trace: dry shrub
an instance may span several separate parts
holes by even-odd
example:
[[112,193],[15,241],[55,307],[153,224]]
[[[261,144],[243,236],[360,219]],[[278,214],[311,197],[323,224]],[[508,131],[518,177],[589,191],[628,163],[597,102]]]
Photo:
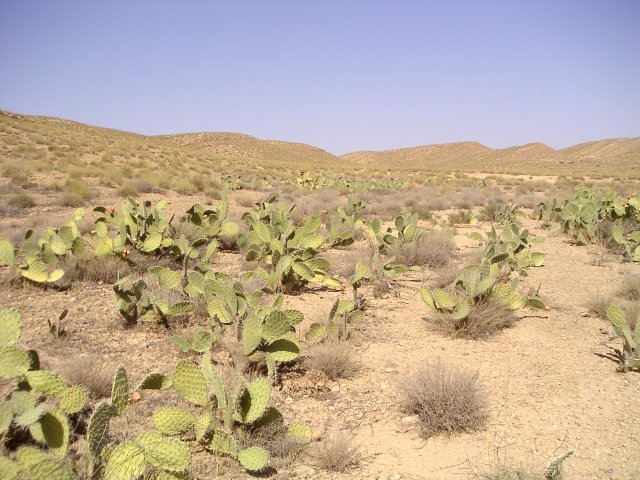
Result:
[[488,402],[479,382],[477,373],[465,371],[439,360],[435,365],[422,365],[399,384],[399,390],[402,397],[402,408],[406,413],[416,415],[420,418],[422,435],[428,438],[438,434],[450,434],[475,430],[484,426],[488,418]]
[[346,252],[331,251],[325,256],[330,262],[329,271],[333,274],[341,277],[347,279],[354,275],[356,264],[361,263],[370,264],[374,252],[370,246],[359,246],[357,249]]
[[357,373],[361,367],[358,361],[354,357],[353,352],[353,348],[348,342],[340,341],[332,342],[329,341],[311,346],[307,350],[307,355],[304,360],[304,364],[306,368],[320,371],[332,380],[351,377]]
[[471,313],[466,317],[460,320],[454,320],[448,315],[436,312],[428,319],[436,330],[454,338],[482,339],[487,338],[501,330],[509,327],[515,323],[518,319],[514,312],[505,308],[497,302],[488,301],[471,306]]
[[353,436],[342,431],[328,436],[321,442],[317,444],[314,450],[313,455],[317,462],[319,467],[326,470],[341,472],[358,464],[362,458],[360,447],[354,440]]
[[7,201],[8,205],[19,208],[30,208],[36,206],[36,201],[30,194],[26,192],[19,192],[14,194],[10,195]]
[[437,288],[443,288],[452,284],[457,278],[460,272],[459,267],[453,264],[450,264],[445,267],[438,270],[438,273],[434,281],[433,286]]
[[451,258],[451,253],[455,247],[455,243],[452,237],[445,232],[427,231],[418,241],[407,243],[398,243],[390,248],[390,255],[394,257],[399,264],[410,266],[416,265],[421,266],[426,266],[430,268],[436,268],[446,266],[449,262]]
[[459,211],[452,213],[448,215],[448,223],[452,226],[458,224],[466,224],[470,223],[473,218],[473,213],[469,210],[459,210]]
[[94,282],[114,283],[120,278],[125,276],[130,269],[129,265],[119,257],[90,257],[79,260],[77,264],[77,274],[79,279]]
[[608,307],[612,302],[611,297],[606,295],[602,293],[599,293],[590,298],[588,305],[589,310],[597,316],[601,318],[606,318],[606,311]]
[[636,301],[640,301],[640,274],[632,274],[627,276],[626,276],[622,283],[616,291],[616,296],[627,300]]
[[63,188],[63,192],[59,200],[60,205],[64,206],[77,207],[84,205],[89,200],[93,198],[94,192],[92,188],[83,181],[68,179]]
[[60,365],[58,371],[63,378],[73,385],[85,387],[91,397],[95,400],[111,396],[112,378],[116,369],[106,365],[103,359],[92,356],[84,358],[76,358],[70,359]]

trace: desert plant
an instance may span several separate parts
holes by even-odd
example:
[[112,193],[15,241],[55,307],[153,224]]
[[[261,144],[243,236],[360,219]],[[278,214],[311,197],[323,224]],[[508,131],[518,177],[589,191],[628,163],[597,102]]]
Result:
[[454,433],[469,431],[482,427],[488,419],[488,404],[478,380],[478,374],[457,368],[440,360],[436,364],[420,366],[399,383],[399,392],[402,398],[402,406],[405,413],[419,416],[422,436],[429,437],[439,434],[450,435]]
[[338,472],[342,472],[357,465],[362,460],[362,454],[360,446],[354,440],[353,436],[347,433],[341,431],[329,435],[314,448],[313,456],[317,462],[319,467],[326,470]]
[[331,380],[342,378],[350,378],[360,369],[360,365],[354,358],[352,346],[348,343],[343,341],[332,341],[329,340],[316,344],[305,350],[306,354],[304,360],[304,364],[307,368],[322,372],[325,376]]
[[621,308],[615,305],[610,305],[605,314],[613,326],[615,332],[623,342],[623,347],[620,353],[620,359],[621,367],[625,372],[629,369],[640,369],[640,313],[635,322],[635,329],[632,331],[627,320],[625,313]]
[[[3,474],[9,478],[15,477],[19,474],[30,474],[32,478],[45,478],[54,472],[62,479],[74,479],[72,464],[65,459],[69,449],[72,427],[69,416],[79,412],[84,408],[87,400],[86,392],[81,388],[69,387],[63,378],[52,372],[39,369],[38,355],[34,350],[26,351],[18,346],[22,331],[22,321],[20,313],[16,310],[2,308],[0,313],[0,376],[14,384],[6,399],[0,400],[0,438],[4,451],[5,445],[9,442],[15,442],[12,448],[16,453],[10,457],[4,452],[0,458]],[[39,449],[28,444],[33,443],[47,448]],[[33,476],[34,472],[40,472],[40,476]]]

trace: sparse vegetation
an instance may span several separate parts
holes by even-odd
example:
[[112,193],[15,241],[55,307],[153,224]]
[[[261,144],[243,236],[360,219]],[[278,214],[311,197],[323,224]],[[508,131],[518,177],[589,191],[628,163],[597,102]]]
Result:
[[422,435],[428,438],[440,434],[450,435],[457,432],[474,430],[483,427],[488,418],[488,402],[478,380],[477,374],[460,369],[441,360],[437,364],[420,366],[399,384],[399,392],[402,398],[402,405],[406,413],[419,416]]

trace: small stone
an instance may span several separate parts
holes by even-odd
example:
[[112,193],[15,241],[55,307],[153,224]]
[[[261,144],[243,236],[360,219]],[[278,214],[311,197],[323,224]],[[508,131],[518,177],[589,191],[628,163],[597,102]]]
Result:
[[338,385],[331,387],[331,392],[336,393],[340,391],[340,387]]

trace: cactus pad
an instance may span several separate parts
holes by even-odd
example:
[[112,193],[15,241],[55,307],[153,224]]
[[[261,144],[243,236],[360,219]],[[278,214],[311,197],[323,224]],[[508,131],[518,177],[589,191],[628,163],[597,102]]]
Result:
[[215,335],[210,331],[202,328],[198,328],[195,332],[192,347],[194,351],[201,353],[206,351],[210,349],[214,343],[216,339]]
[[13,409],[10,403],[4,400],[0,400],[0,435],[7,432],[13,420],[13,416],[14,414]]
[[31,392],[22,390],[15,390],[11,395],[9,401],[13,410],[16,415],[20,415],[28,410],[33,409],[36,405],[36,398]]
[[92,462],[97,463],[100,459],[101,452],[108,440],[108,434],[109,422],[113,414],[111,406],[107,403],[102,403],[97,406],[90,418],[87,429],[87,439],[89,454]]
[[25,428],[29,427],[39,421],[44,414],[44,410],[42,406],[39,405],[24,411],[17,415],[15,419],[16,424],[20,426]]
[[148,462],[157,467],[172,472],[181,472],[186,470],[190,462],[190,454],[187,445],[183,442],[176,438],[164,437],[160,432],[154,431],[148,431],[141,433],[135,437],[135,443],[144,450]]
[[305,444],[311,442],[312,432],[310,426],[304,422],[296,421],[292,423],[287,427],[286,437],[291,439],[298,443]]
[[112,385],[111,400],[112,414],[116,416],[122,415],[128,409],[129,391],[129,386],[126,371],[123,367],[119,367],[116,371]]
[[146,466],[146,460],[144,451],[132,442],[127,442],[117,446],[112,452],[109,457],[105,469],[104,476],[104,480],[136,480],[141,476]]
[[28,370],[31,364],[29,356],[27,352],[16,346],[10,346],[0,350],[0,377],[5,378],[16,378],[25,374]]
[[87,401],[87,393],[85,389],[81,387],[73,387],[68,389],[68,390],[62,399],[59,407],[62,412],[66,414],[73,414],[79,412],[85,405]]
[[252,472],[263,470],[267,466],[269,459],[269,454],[264,448],[258,447],[251,447],[238,452],[237,456],[238,460],[245,469]]
[[279,339],[280,338],[291,330],[291,326],[288,321],[287,316],[284,312],[277,310],[267,316],[262,327],[262,337],[270,341]]
[[6,266],[10,266],[14,264],[15,258],[14,249],[12,243],[8,240],[4,239],[0,239],[0,263]]
[[265,351],[271,354],[275,361],[282,362],[292,361],[298,357],[300,353],[300,347],[295,341],[287,339],[280,339],[271,343],[264,348]]
[[144,378],[137,388],[139,390],[143,390],[147,389],[152,390],[158,390],[170,388],[172,386],[172,382],[169,378],[164,375],[160,374],[151,374]]
[[54,397],[61,397],[65,395],[69,389],[62,377],[52,372],[41,370],[36,370],[34,371],[30,371],[26,373],[27,381],[33,390],[44,395]]
[[229,455],[234,456],[238,453],[238,448],[235,440],[232,435],[228,433],[221,430],[215,430],[210,443],[209,448],[215,452]]
[[270,403],[271,391],[271,382],[265,378],[259,378],[252,381],[245,390],[240,399],[240,403],[238,408],[237,415],[233,417],[239,421],[246,424],[250,424],[259,419],[265,412]]
[[319,340],[324,337],[326,333],[326,329],[321,324],[317,323],[312,323],[305,335],[306,340],[310,342],[315,342]]
[[187,361],[182,361],[177,365],[173,375],[173,382],[175,390],[185,399],[193,404],[201,406],[207,403],[208,399],[208,395],[204,376],[198,366],[191,362]]
[[5,347],[16,344],[20,338],[22,327],[22,322],[20,313],[13,309],[2,308],[0,311],[0,347]]
[[258,347],[262,340],[262,320],[258,317],[254,315],[251,315],[246,318],[243,324],[242,338],[243,344],[243,350],[245,355],[249,355]]
[[13,480],[17,476],[18,472],[18,464],[14,462],[5,456],[0,456],[0,477],[4,480]]
[[158,410],[153,414],[152,419],[155,426],[161,433],[169,435],[177,435],[182,434],[189,430],[194,425],[195,419],[190,413],[182,409],[175,407],[170,407]]
[[67,417],[62,413],[58,411],[51,411],[42,416],[38,422],[30,426],[29,430],[34,439],[39,442],[47,445],[50,451],[60,456],[66,455],[68,449],[70,428]]
[[29,480],[76,480],[71,465],[67,462],[61,460],[46,458],[41,461],[30,466],[29,471]]

